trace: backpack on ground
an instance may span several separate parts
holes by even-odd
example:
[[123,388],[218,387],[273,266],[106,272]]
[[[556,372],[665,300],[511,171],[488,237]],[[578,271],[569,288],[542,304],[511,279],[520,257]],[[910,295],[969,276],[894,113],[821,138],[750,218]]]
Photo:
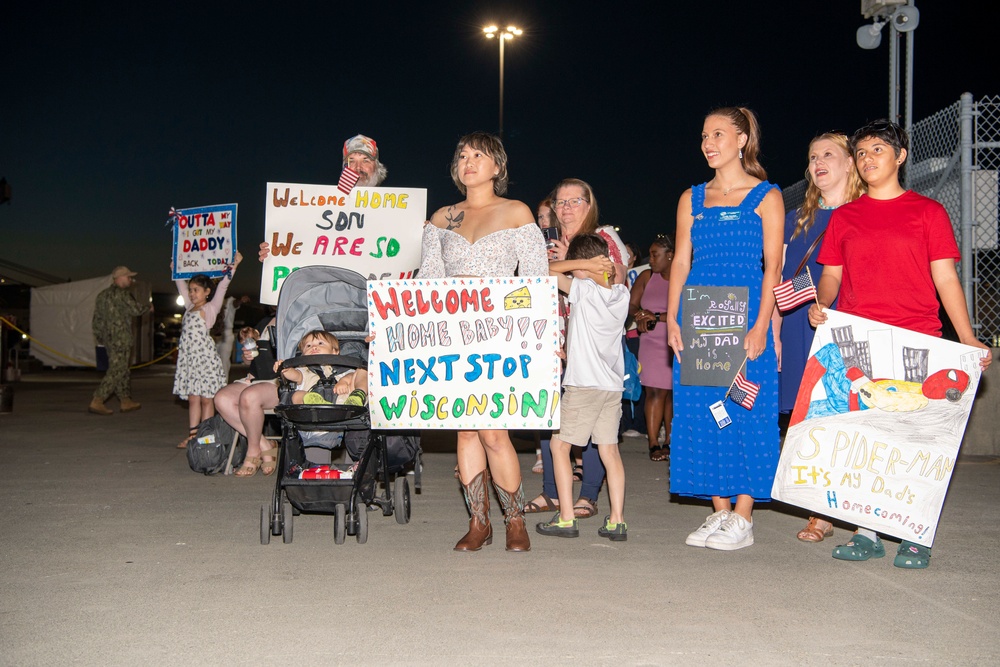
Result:
[[[230,450],[237,432],[217,414],[200,423],[196,435],[189,439],[186,450],[189,465],[194,472],[211,475],[226,471],[229,460]],[[233,469],[241,466],[245,458],[248,446],[246,438],[241,435],[236,442],[232,458]]]

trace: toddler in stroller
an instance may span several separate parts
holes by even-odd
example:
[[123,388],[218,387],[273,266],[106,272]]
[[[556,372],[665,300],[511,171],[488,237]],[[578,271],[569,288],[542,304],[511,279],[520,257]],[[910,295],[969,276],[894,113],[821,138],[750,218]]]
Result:
[[[367,284],[358,273],[340,268],[314,266],[296,270],[283,282],[278,301],[276,346],[280,363],[275,366],[282,376],[279,405],[275,409],[282,419],[282,437],[277,479],[270,507],[261,507],[261,543],[268,543],[271,535],[282,535],[284,543],[292,542],[292,517],[302,512],[333,513],[335,543],[343,543],[346,534],[356,535],[360,544],[367,540],[367,508],[381,508],[384,516],[395,515],[398,524],[410,521],[410,497],[406,469],[413,467],[415,488],[420,489],[418,437],[371,431],[367,400]],[[337,447],[343,442],[354,463],[350,468],[315,464],[308,459],[306,447]],[[377,492],[380,482],[385,492]]]
[[[333,387],[333,396],[328,397],[319,392],[313,390],[319,384],[322,374],[324,379],[333,372],[332,366],[322,365],[317,371],[313,365],[297,368],[282,368],[281,373],[283,378],[295,384],[295,389],[291,396],[291,403],[296,404],[340,404],[360,406],[367,404],[367,395],[368,375],[365,369],[348,370],[332,376],[336,383]],[[340,355],[340,344],[336,337],[324,330],[316,330],[306,334],[298,344],[298,350],[302,356],[315,355]],[[275,362],[275,372],[283,363]]]

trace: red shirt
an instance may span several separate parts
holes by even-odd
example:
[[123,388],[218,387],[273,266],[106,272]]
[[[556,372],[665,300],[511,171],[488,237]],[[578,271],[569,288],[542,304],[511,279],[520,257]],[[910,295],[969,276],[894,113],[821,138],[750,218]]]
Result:
[[838,311],[935,336],[941,336],[938,299],[930,268],[931,262],[942,259],[958,260],[960,255],[949,217],[940,203],[911,191],[890,200],[876,200],[866,195],[833,211],[817,260],[821,265],[842,266],[843,274],[838,299]]

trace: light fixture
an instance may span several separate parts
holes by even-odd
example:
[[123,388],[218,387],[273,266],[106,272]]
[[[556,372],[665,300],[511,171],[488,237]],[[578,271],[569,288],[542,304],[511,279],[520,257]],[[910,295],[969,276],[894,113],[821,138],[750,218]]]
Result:
[[489,39],[497,38],[499,45],[499,93],[498,134],[501,140],[503,137],[504,69],[504,41],[512,40],[515,36],[519,36],[524,32],[515,26],[509,24],[503,31],[496,25],[490,25],[483,28],[484,35]]
[[876,20],[873,24],[862,26],[858,28],[856,35],[857,45],[863,49],[869,50],[877,48],[881,43],[882,38],[881,31],[886,23]]

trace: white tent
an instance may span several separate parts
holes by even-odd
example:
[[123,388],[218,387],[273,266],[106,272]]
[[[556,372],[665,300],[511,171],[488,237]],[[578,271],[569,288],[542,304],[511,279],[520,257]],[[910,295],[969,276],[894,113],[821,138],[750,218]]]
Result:
[[[111,276],[102,277],[31,289],[30,322],[32,339],[29,353],[47,366],[89,366],[95,364],[95,343],[92,331],[92,319],[97,295],[111,284]],[[149,302],[150,286],[146,283],[138,283],[133,288],[140,303]],[[139,356],[148,358],[149,345],[141,344],[147,336],[138,335],[139,351],[145,349],[147,353]],[[144,326],[140,327],[139,331],[149,331],[150,315],[141,317]]]

